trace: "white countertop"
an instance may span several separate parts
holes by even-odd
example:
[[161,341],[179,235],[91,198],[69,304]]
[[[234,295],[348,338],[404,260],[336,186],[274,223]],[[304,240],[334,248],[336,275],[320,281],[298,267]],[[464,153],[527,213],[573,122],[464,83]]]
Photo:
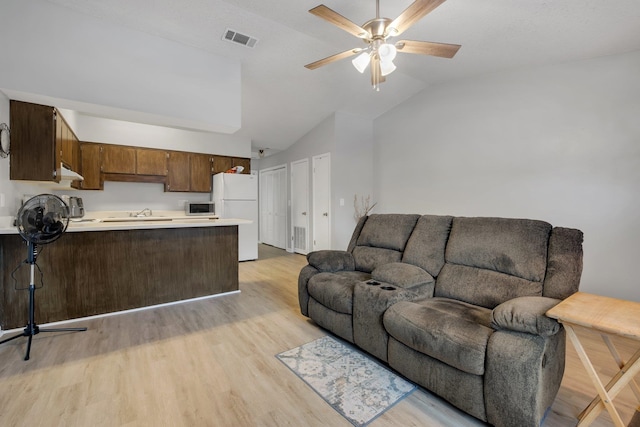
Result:
[[[144,218],[128,217],[128,212],[112,211],[90,212],[80,220],[70,220],[66,232],[106,231],[119,230],[175,228],[226,226],[232,226],[252,223],[252,221],[243,219],[220,219],[216,217],[200,216],[187,216],[181,211],[161,211],[153,212],[153,216]],[[0,217],[0,234],[18,234],[18,230],[13,224],[14,217]]]

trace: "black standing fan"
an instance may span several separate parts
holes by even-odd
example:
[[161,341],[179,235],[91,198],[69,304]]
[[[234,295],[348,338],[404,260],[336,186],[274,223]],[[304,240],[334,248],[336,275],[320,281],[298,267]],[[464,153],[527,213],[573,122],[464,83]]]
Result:
[[29,360],[31,345],[33,336],[41,332],[71,332],[86,331],[87,327],[81,328],[40,329],[36,324],[34,319],[35,297],[35,269],[38,250],[38,245],[48,244],[58,239],[67,228],[69,220],[69,208],[62,199],[57,196],[49,194],[42,194],[28,199],[19,210],[16,217],[16,223],[19,233],[28,244],[28,255],[26,261],[30,268],[28,323],[24,330],[21,334],[2,340],[0,344],[25,336],[29,338],[24,360]]

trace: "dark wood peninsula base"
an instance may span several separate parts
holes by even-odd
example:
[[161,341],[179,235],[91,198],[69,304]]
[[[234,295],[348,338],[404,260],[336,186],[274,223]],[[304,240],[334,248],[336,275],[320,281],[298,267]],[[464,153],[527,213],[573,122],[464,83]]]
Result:
[[[35,320],[40,324],[143,307],[238,290],[238,225],[225,226],[65,232],[56,242],[40,246],[37,263],[42,272],[44,286],[36,291]],[[28,303],[28,292],[15,289],[11,273],[27,256],[27,245],[18,234],[0,234],[0,327],[4,330],[22,327],[27,323]],[[15,274],[18,288],[27,288],[29,284],[29,266],[25,264]],[[36,287],[40,288],[40,277],[36,270]]]

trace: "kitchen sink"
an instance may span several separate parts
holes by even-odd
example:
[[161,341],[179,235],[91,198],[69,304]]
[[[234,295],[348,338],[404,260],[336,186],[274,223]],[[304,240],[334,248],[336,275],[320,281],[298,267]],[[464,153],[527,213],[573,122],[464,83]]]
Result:
[[130,222],[151,221],[172,221],[172,218],[165,217],[161,216],[142,216],[138,217],[114,217],[102,218],[101,222]]

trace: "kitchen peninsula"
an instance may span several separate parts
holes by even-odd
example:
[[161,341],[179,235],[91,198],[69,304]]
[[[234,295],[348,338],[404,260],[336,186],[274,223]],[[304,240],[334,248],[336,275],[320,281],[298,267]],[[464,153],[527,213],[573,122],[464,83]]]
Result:
[[[42,273],[43,287],[36,292],[36,321],[40,324],[120,311],[206,296],[238,291],[238,225],[250,222],[242,219],[218,219],[165,215],[146,218],[130,218],[96,213],[80,222],[70,222],[66,232],[56,242],[39,246],[38,265]],[[14,288],[27,288],[30,274],[26,265],[15,272],[16,283],[12,277],[12,271],[22,263],[28,253],[25,242],[8,220],[0,226],[0,327],[4,330],[25,326],[29,293]],[[40,275],[36,273],[36,288],[41,286]]]

